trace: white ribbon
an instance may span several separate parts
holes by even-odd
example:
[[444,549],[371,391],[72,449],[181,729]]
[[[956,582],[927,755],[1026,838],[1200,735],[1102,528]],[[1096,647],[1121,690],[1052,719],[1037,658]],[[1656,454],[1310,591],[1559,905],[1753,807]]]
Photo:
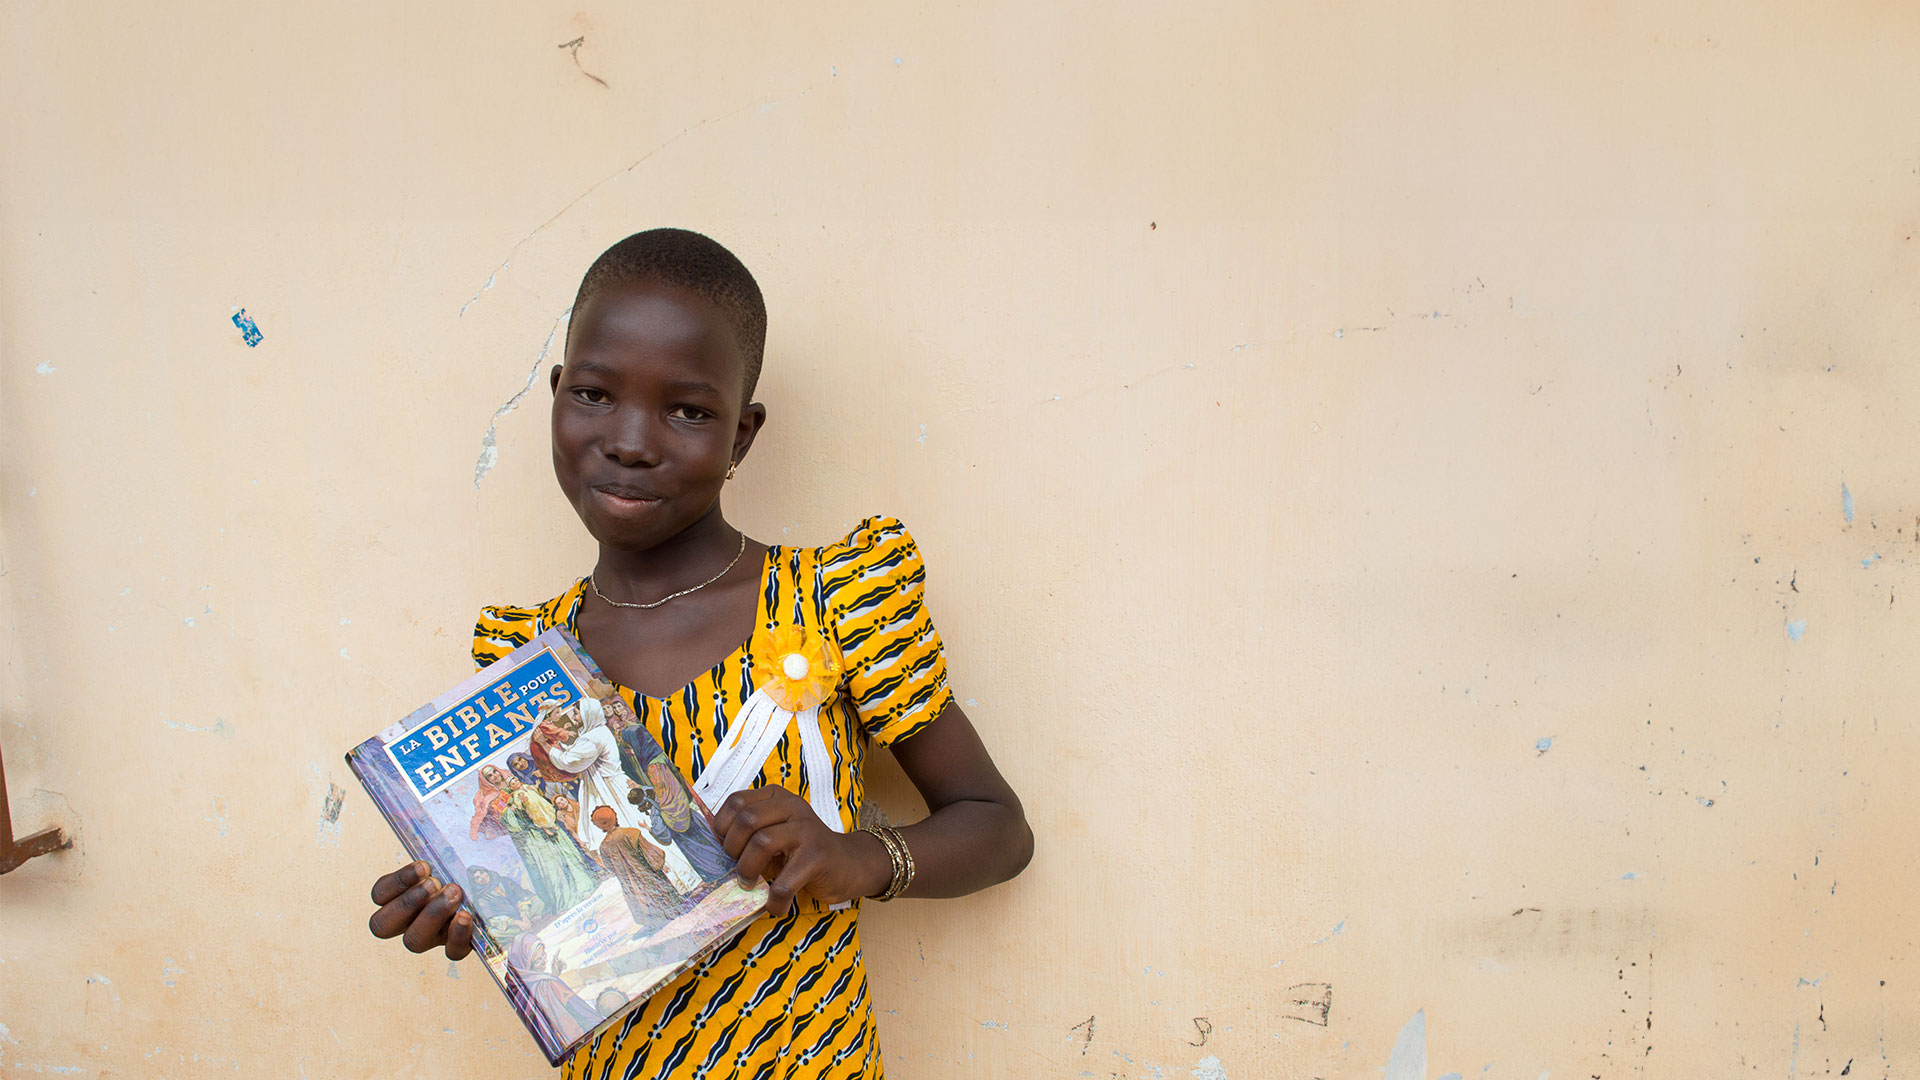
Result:
[[819,705],[796,713],[780,707],[764,690],[756,690],[737,712],[721,744],[692,787],[710,809],[717,810],[728,796],[751,787],[791,726],[797,722],[800,735],[802,764],[810,805],[820,819],[836,832],[844,832],[838,799],[834,789],[831,758],[818,719]]

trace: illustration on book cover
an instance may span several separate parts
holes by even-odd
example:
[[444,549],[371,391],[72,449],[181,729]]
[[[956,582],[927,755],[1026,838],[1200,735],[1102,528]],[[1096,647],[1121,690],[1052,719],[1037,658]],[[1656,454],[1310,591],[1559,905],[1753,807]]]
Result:
[[743,884],[691,790],[622,698],[565,630],[550,629],[349,754],[348,761],[412,855],[427,862],[442,881],[461,882],[476,920],[476,949],[553,1063],[601,1026],[675,977],[757,915],[767,896],[764,884]]

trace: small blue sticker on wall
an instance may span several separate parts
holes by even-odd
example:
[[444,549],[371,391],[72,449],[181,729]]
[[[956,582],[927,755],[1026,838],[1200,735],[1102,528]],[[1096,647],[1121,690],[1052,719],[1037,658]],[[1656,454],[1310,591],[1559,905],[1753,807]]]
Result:
[[235,311],[231,318],[234,325],[241,331],[245,343],[250,347],[255,347],[262,341],[263,336],[256,323],[247,313],[245,309],[241,308]]

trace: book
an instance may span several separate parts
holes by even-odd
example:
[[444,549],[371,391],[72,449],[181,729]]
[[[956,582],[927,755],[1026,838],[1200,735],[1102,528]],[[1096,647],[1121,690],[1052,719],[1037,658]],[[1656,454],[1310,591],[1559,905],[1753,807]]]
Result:
[[461,884],[474,922],[475,951],[553,1065],[731,938],[759,913],[768,896],[765,883],[742,881],[713,829],[710,813],[579,643],[563,629],[553,627],[348,752],[347,762],[411,856],[426,863],[440,882]]

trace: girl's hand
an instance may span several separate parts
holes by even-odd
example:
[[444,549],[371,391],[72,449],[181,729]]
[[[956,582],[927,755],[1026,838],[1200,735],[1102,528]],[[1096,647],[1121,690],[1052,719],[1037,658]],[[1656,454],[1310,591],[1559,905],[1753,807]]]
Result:
[[408,950],[417,954],[443,945],[449,961],[457,961],[472,951],[472,914],[458,909],[464,894],[458,885],[443,885],[431,877],[425,863],[417,861],[377,879],[371,890],[372,901],[379,907],[369,920],[369,928],[375,937],[385,939],[400,936]]
[[829,828],[814,812],[808,801],[777,784],[735,793],[724,802],[714,820],[715,831],[743,876],[766,880],[771,885],[766,910],[779,916],[791,912],[796,896],[803,890],[822,902],[831,904],[884,892],[892,878],[892,866],[882,841],[868,833],[841,834]]

